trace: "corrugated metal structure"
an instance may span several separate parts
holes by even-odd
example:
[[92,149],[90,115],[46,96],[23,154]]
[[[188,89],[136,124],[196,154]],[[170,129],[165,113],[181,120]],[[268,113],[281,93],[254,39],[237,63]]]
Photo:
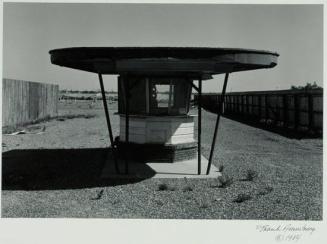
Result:
[[11,126],[16,126],[30,123],[39,120],[52,117],[57,116],[58,110],[59,86],[57,85],[10,79],[3,79],[2,90],[2,127]]
[[[323,89],[318,89],[316,90],[292,90],[251,92],[235,92],[226,94],[225,101],[223,108],[223,112],[225,115],[241,117],[245,119],[255,120],[284,127],[289,129],[300,130],[307,130],[322,131],[323,125]],[[203,107],[211,111],[217,111],[221,98],[221,94],[202,94],[202,101]]]

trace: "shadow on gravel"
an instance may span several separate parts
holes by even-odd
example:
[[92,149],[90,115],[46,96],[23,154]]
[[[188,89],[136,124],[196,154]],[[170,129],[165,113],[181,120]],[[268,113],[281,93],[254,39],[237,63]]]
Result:
[[2,190],[25,190],[29,191],[38,190],[80,189],[85,188],[121,185],[135,183],[145,179],[124,178],[106,179],[101,179],[101,174],[108,154],[109,163],[113,163],[112,154],[111,149],[105,148],[87,148],[85,149],[48,149],[14,150],[6,152],[2,154]]

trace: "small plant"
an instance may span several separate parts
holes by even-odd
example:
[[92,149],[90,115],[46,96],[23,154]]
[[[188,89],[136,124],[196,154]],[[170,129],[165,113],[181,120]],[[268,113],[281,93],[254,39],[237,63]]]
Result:
[[176,187],[172,186],[168,187],[168,190],[171,191],[175,191],[176,189]]
[[163,183],[161,184],[159,184],[158,189],[158,191],[167,191],[167,190],[171,191],[175,191],[176,189],[176,188],[172,186],[168,186],[167,184]]
[[218,170],[218,172],[222,173],[224,169],[224,165],[219,165]]
[[273,188],[271,186],[267,186],[265,187],[256,194],[259,195],[264,195],[268,194],[273,191]]
[[199,207],[199,208],[204,209],[208,208],[210,206],[208,204],[204,203],[202,203]]
[[163,202],[159,200],[155,200],[155,203],[159,206],[163,206],[165,204]]
[[201,209],[205,209],[209,207],[209,204],[206,202],[202,200],[201,200],[197,203],[199,204],[199,208]]
[[119,203],[121,202],[119,200],[115,200],[111,203],[114,205],[118,204]]
[[253,181],[257,176],[258,175],[256,171],[249,169],[248,171],[247,169],[246,175],[244,179],[241,180],[243,181]]
[[222,177],[218,177],[218,181],[220,185],[220,188],[226,188],[230,186],[233,182],[233,178],[226,176],[220,176]]
[[181,190],[184,192],[194,191],[193,190],[193,189],[190,185],[186,177],[184,177],[184,182],[185,180],[186,186]]
[[233,202],[240,203],[244,202],[253,198],[248,194],[241,193],[243,194],[238,194],[237,196],[233,201]]
[[98,200],[102,198],[104,190],[102,188],[97,194],[97,196],[93,198],[90,199],[92,200]]
[[221,176],[220,175],[217,179],[217,184],[211,185],[209,186],[212,188],[226,188],[230,186],[233,182],[233,178],[231,177],[229,177],[225,175]]
[[159,183],[158,190],[160,191],[164,191],[168,190],[168,185],[164,183],[160,184]]
[[194,191],[192,190],[194,189],[190,186],[186,186],[181,190],[184,192]]
[[190,196],[186,196],[185,199],[190,200],[193,198]]

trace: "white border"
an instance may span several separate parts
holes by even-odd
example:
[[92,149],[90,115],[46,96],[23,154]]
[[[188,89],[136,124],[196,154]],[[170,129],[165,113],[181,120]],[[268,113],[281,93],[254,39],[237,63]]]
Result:
[[[315,228],[317,230],[311,235],[305,235],[298,243],[327,243],[326,206],[324,203],[323,212],[323,217],[324,221],[266,221],[244,220],[142,220],[116,219],[0,219],[0,243],[8,244],[25,243],[77,243],[81,244],[88,243],[110,243],[115,242],[119,244],[124,243],[168,243],[206,244],[231,243],[276,243],[275,238],[276,234],[272,232],[268,233],[259,232],[256,228],[258,224],[262,225],[267,224],[275,226],[280,224],[284,226],[290,224],[297,226],[307,225]],[[324,4],[324,14],[326,11],[326,1],[313,0],[309,1],[261,1],[247,0],[229,1],[225,0],[197,1],[191,0],[185,1],[154,1],[154,2],[156,3],[185,3],[204,4],[204,3],[235,4]],[[155,3],[152,1],[121,1],[117,0],[103,1],[79,1],[71,0],[72,3],[90,2],[133,3]],[[324,189],[323,200],[326,204],[326,170],[324,166]],[[326,40],[326,18],[324,18],[324,40]],[[324,129],[326,126],[326,106],[324,106]],[[3,39],[1,34],[1,63],[2,65],[2,57]],[[1,2],[1,21],[3,18],[3,2]],[[39,1],[4,1],[7,2],[41,2]],[[324,44],[324,64],[326,59],[326,49]],[[326,64],[324,67],[324,77],[326,77]],[[69,2],[67,1],[46,1],[49,2]],[[326,158],[326,153],[324,149],[324,163]],[[1,64],[0,71],[2,77],[2,66]],[[1,25],[1,33],[3,33],[3,26]],[[324,132],[324,138],[326,138],[326,129]],[[327,145],[324,139],[324,148]],[[326,97],[324,93],[324,101],[326,101]],[[0,87],[2,91],[2,81]]]

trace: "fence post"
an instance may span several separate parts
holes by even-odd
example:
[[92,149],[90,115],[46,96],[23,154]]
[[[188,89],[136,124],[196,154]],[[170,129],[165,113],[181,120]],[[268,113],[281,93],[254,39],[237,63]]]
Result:
[[276,95],[276,113],[275,124],[278,125],[279,125],[280,121],[281,123],[281,118],[279,117],[281,117],[280,113],[281,111],[281,107],[279,103],[280,97],[279,95]]
[[266,125],[269,118],[268,103],[268,95],[267,94],[263,95],[265,96],[265,119]]
[[248,117],[249,115],[249,95],[247,94],[245,95],[246,103],[246,111]]
[[308,130],[313,130],[314,128],[314,121],[313,106],[313,96],[312,94],[308,94],[308,115],[309,121]]
[[288,126],[288,105],[287,96],[285,93],[283,96],[283,124],[284,128],[287,128]]
[[261,119],[262,113],[261,109],[262,111],[261,101],[262,103],[261,95],[259,95],[257,96],[258,106],[257,104],[258,108],[258,112],[259,122]]
[[243,116],[244,112],[244,96],[243,95],[239,96],[241,97],[241,113]]
[[294,94],[294,130],[298,130],[299,122],[299,99],[298,94]]

